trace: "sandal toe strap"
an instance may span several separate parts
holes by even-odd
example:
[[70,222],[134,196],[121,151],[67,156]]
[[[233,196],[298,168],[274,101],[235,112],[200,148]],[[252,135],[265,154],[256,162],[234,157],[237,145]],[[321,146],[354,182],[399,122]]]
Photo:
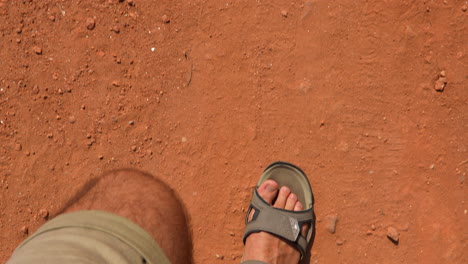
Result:
[[[312,227],[313,215],[313,209],[311,208],[307,210],[298,212],[275,208],[266,203],[258,194],[257,190],[255,189],[251,204],[246,216],[246,228],[243,239],[244,243],[247,237],[252,233],[264,231],[282,238],[294,244],[300,251],[302,256],[304,256],[310,240],[310,236],[305,237],[301,236],[301,226],[305,223]],[[250,222],[248,218],[252,209],[254,209],[254,214]]]

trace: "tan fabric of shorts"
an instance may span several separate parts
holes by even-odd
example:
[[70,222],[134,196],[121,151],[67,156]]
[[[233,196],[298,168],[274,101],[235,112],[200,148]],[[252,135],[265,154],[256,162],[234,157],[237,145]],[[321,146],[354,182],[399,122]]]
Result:
[[23,242],[14,252],[7,264],[45,263],[50,264],[68,263],[79,264],[93,264],[97,263],[108,264],[138,264],[142,263],[155,264],[170,264],[166,256],[155,240],[142,228],[130,220],[114,214],[102,211],[79,211],[58,216],[44,225],[35,233]]

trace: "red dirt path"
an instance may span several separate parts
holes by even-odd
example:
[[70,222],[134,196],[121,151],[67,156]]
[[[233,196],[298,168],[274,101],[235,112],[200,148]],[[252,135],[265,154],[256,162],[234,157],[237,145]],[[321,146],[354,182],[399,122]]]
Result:
[[[239,263],[242,251],[243,217],[254,185],[263,168],[272,161],[283,160],[296,163],[308,173],[316,197],[317,232],[310,263],[468,263],[468,230],[465,180],[468,169],[467,2],[462,0],[380,1],[337,0],[273,1],[220,0],[160,1],[133,0],[134,6],[118,1],[16,1],[0,0],[0,263],[5,262],[15,247],[26,237],[20,228],[27,226],[30,234],[45,221],[38,214],[42,208],[53,214],[90,178],[112,168],[135,167],[154,173],[179,192],[190,213],[194,239],[194,258],[196,263]],[[400,243],[392,244],[385,234],[390,226],[398,230]],[[330,215],[337,215],[336,233],[332,234],[325,229]],[[86,22],[95,21],[95,28],[89,31]]]

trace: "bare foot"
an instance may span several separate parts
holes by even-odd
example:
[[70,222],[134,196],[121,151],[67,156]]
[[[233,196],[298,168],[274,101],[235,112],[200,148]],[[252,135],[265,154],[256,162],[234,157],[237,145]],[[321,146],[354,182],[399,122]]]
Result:
[[[266,232],[258,232],[249,235],[246,240],[243,257],[243,261],[252,260],[262,261],[271,264],[295,264],[299,263],[301,254],[293,245],[286,241]],[[258,193],[265,201],[274,207],[294,211],[299,211],[303,210],[303,206],[298,200],[297,196],[291,192],[289,188],[284,186],[278,191],[278,184],[272,180],[267,180],[258,187]],[[307,227],[303,227],[302,231],[303,235],[307,231]],[[253,212],[250,213],[249,220],[253,216]]]

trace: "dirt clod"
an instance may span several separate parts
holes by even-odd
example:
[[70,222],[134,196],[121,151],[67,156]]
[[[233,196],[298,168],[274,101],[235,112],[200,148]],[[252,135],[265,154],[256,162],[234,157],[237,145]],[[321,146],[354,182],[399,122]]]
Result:
[[170,21],[169,17],[165,14],[161,17],[163,23],[170,23]]
[[20,143],[16,143],[15,146],[15,150],[17,151],[21,151],[22,149],[22,145]]
[[77,121],[76,120],[75,116],[71,115],[73,116],[69,116],[68,119],[69,123],[73,124]]
[[387,228],[387,232],[386,234],[389,239],[393,242],[395,243],[399,242],[399,234],[396,228],[395,228],[391,226]]
[[336,226],[338,219],[337,215],[327,215],[325,218],[325,227],[328,232],[332,234],[334,234],[336,231]]
[[36,55],[41,55],[42,53],[42,48],[38,46],[34,46],[32,49],[34,53],[38,54]]
[[29,231],[29,230],[28,226],[22,226],[21,229],[21,233],[25,234],[23,235],[28,235]]
[[120,33],[120,28],[117,26],[113,26],[111,30],[115,33],[117,34]]
[[338,246],[340,246],[344,244],[344,240],[340,238],[337,238],[336,241],[335,241]]
[[95,19],[93,18],[87,18],[85,22],[86,28],[89,30],[93,30],[95,28],[96,24]]
[[434,89],[438,92],[443,92],[447,84],[447,78],[445,77],[439,76],[439,77],[436,81],[434,85]]
[[46,209],[41,209],[39,212],[39,216],[44,219],[47,220],[49,216],[49,211]]

